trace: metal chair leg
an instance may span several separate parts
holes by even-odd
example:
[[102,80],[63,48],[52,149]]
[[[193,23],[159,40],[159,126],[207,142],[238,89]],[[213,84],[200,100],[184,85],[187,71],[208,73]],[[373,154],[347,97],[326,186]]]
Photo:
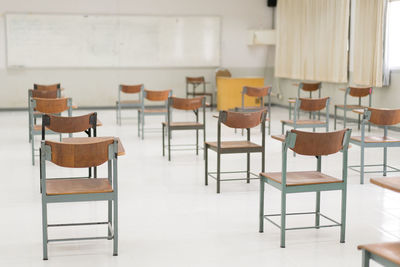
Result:
[[113,202],[114,202],[114,223],[113,228],[114,232],[113,243],[113,256],[117,256],[118,254],[118,203],[117,198],[116,196]]
[[165,156],[165,126],[166,125],[162,124],[162,155]]
[[360,148],[361,152],[360,159],[360,184],[364,184],[364,148],[362,145]]
[[346,128],[346,119],[347,111],[345,107],[344,111],[343,124],[343,128]]
[[247,153],[247,183],[250,183],[250,153]]
[[386,176],[387,174],[387,147],[384,147],[384,151],[383,164],[383,176]]
[[[108,200],[108,221],[109,225],[113,226],[112,213],[112,200]],[[109,236],[108,240],[111,240],[112,238],[112,233],[110,227],[108,227],[108,238]]]
[[143,141],[144,137],[144,114],[142,111],[141,117],[142,115],[141,122],[141,136],[142,134],[141,138]]
[[337,120],[337,108],[335,105],[334,112],[334,130],[336,130]]
[[346,188],[342,190],[341,202],[341,218],[340,235],[340,243],[344,243],[345,241],[346,222],[346,195],[347,193]]
[[205,184],[207,187],[208,183],[208,147],[209,146],[205,145],[204,150],[205,166]]
[[47,204],[42,198],[42,226],[43,244],[43,260],[48,260],[48,232],[47,213]]
[[369,264],[370,262],[371,255],[370,252],[366,251],[367,250],[362,250],[362,267],[368,267],[371,265]]
[[35,138],[33,134],[32,135],[31,144],[31,148],[32,152],[31,150],[32,158],[32,164],[34,167],[35,163],[34,152],[35,147],[34,144],[34,140]]
[[220,170],[221,160],[220,153],[217,153],[217,193],[220,193]]
[[171,158],[171,132],[170,128],[167,129],[168,135],[168,159],[170,162]]
[[320,193],[322,192],[318,191],[316,193],[316,208],[315,221],[315,225],[317,229],[319,229],[320,223]]
[[198,155],[199,149],[199,130],[196,130],[196,155]]
[[281,194],[281,231],[281,242],[280,246],[281,248],[285,248],[285,239],[286,221],[286,193],[282,191]]
[[141,118],[141,113],[138,109],[138,137],[140,137],[140,132]]
[[260,177],[260,198],[259,215],[259,232],[262,233],[264,229],[264,197],[265,191],[264,193],[265,188],[265,184],[263,180],[264,179]]

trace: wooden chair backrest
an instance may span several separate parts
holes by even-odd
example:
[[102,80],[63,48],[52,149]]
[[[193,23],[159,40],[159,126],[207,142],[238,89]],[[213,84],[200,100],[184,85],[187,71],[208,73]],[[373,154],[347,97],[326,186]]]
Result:
[[133,85],[122,85],[121,83],[120,88],[120,90],[125,93],[130,94],[140,93],[144,85],[143,84]]
[[51,162],[57,165],[62,167],[77,168],[85,168],[98,166],[106,162],[109,158],[109,154],[108,152],[110,143],[112,145],[114,141],[113,137],[108,139],[91,141],[91,143],[65,143],[45,140],[45,144],[51,146]]
[[371,113],[371,115],[369,121],[374,124],[377,125],[385,126],[394,125],[400,123],[400,109],[384,109],[372,108],[368,108],[368,109]]
[[168,98],[172,90],[168,90],[156,91],[146,90],[145,88],[145,97],[147,100],[154,101],[164,101],[168,100]]
[[372,92],[372,87],[363,87],[365,88],[357,87],[349,87],[349,95],[353,96],[354,97],[364,97],[370,95]]
[[97,113],[90,113],[85,115],[72,117],[66,117],[58,116],[47,114],[43,115],[43,120],[42,125],[55,132],[62,133],[73,133],[82,132],[90,128],[96,127],[97,119]]
[[302,82],[301,85],[301,89],[305,91],[311,92],[319,90],[321,86],[321,82]]
[[260,109],[260,110],[252,112],[247,112],[225,111],[220,111],[219,114],[219,121],[225,125],[231,128],[243,129],[252,128],[257,126],[265,120],[266,113],[266,109]]
[[169,100],[170,106],[171,106],[176,109],[183,110],[196,110],[203,106],[205,96],[201,96],[200,97],[190,98],[184,98],[170,97]]
[[205,80],[204,76],[200,76],[202,77],[186,77],[186,83],[189,84],[200,84],[205,82]]
[[296,134],[295,146],[291,149],[295,152],[302,155],[315,156],[320,156],[333,154],[339,152],[343,147],[343,141],[345,134],[348,129],[338,130],[340,131],[330,132],[310,132],[295,130],[291,130],[291,132]]
[[325,97],[325,98],[316,99],[306,98],[299,98],[301,102],[299,108],[304,111],[319,111],[325,108],[326,108],[329,97]]
[[58,84],[45,85],[41,84],[34,84],[34,89],[37,90],[47,90],[58,91],[56,90],[62,88],[60,87],[60,83],[56,83]]
[[58,91],[56,90],[30,90],[31,92],[31,96],[37,98],[53,98],[51,99],[57,98],[58,94]]
[[243,93],[249,96],[256,97],[263,97],[268,95],[269,94],[270,94],[272,87],[268,86],[264,87],[250,87],[246,86],[244,87],[243,88]]
[[36,103],[35,110],[39,111],[39,112],[47,114],[53,114],[60,113],[69,109],[69,98],[58,98],[54,99],[38,98],[33,98]]

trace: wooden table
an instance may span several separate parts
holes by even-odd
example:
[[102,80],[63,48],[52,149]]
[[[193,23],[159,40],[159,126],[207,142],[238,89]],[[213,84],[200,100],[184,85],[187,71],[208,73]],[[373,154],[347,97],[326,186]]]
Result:
[[[62,141],[63,143],[74,144],[88,144],[96,142],[102,140],[108,139],[112,139],[115,137],[110,136],[108,137],[81,137],[63,138]],[[118,141],[118,156],[126,155],[125,150],[119,138],[120,137],[116,137]]]

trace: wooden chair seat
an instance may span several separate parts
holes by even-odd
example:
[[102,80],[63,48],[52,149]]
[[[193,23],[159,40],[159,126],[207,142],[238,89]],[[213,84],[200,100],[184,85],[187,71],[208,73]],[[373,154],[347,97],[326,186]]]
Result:
[[[365,136],[364,138],[364,142],[367,143],[391,143],[400,142],[400,139],[398,138],[387,137],[381,136]],[[361,136],[353,136],[352,135],[351,140],[359,142],[361,142]]]
[[[197,126],[201,126],[205,125],[203,123],[193,122],[171,122],[170,125],[172,127],[184,127],[193,126],[193,127]],[[166,126],[169,124],[166,122],[162,122],[163,125]]]
[[[293,186],[310,185],[314,184],[335,183],[342,183],[343,181],[341,180],[316,171],[303,171],[299,172],[287,172],[286,179],[286,186]],[[261,173],[262,176],[272,180],[276,182],[281,183],[282,179],[282,172],[273,172],[271,173]]]
[[[357,105],[347,105],[346,104],[346,109],[350,110],[357,109],[362,109],[366,107],[367,106]],[[345,107],[345,105],[341,104],[337,104],[336,106],[335,104],[335,107],[342,108],[344,109]]]
[[[318,120],[296,120],[296,124],[299,125],[312,125],[325,124],[326,122]],[[282,123],[289,124],[294,124],[294,120],[281,120]]]
[[99,178],[95,179],[91,178],[82,178],[77,179],[54,179],[46,181],[46,195],[58,195],[81,194],[105,193],[113,192],[113,189],[108,179],[106,178]]
[[[146,113],[166,113],[167,111],[167,109],[144,109],[143,112]],[[143,111],[139,109],[138,111],[141,112]]]
[[370,244],[364,245],[359,245],[358,248],[360,250],[365,250],[371,253],[381,257],[385,259],[398,265],[400,265],[400,242],[387,242],[385,243]]
[[140,100],[122,100],[118,102],[121,104],[139,104],[140,102]]
[[381,187],[400,193],[400,177],[382,177],[380,178],[376,178],[370,179],[370,182]]
[[[240,148],[238,149],[247,148],[262,148],[262,146],[249,141],[222,141],[221,144],[221,149],[235,149]],[[217,148],[217,142],[205,142],[205,144],[206,144],[212,148]]]

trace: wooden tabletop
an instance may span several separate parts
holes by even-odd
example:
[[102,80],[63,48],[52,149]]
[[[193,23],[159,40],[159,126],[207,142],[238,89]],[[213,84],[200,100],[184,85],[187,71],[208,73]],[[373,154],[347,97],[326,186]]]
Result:
[[360,115],[364,114],[364,109],[355,109],[351,111],[355,113],[357,114],[361,114]]
[[284,142],[285,140],[285,135],[271,135],[271,138],[279,141]]
[[[115,137],[110,136],[108,137],[81,137],[63,138],[62,141],[63,143],[76,144],[88,144],[101,140],[108,139],[112,139]],[[119,138],[120,137],[116,137],[118,141],[118,156],[126,155],[125,150]]]
[[376,178],[370,179],[370,182],[378,186],[394,191],[400,193],[400,177],[384,177],[380,178]]

